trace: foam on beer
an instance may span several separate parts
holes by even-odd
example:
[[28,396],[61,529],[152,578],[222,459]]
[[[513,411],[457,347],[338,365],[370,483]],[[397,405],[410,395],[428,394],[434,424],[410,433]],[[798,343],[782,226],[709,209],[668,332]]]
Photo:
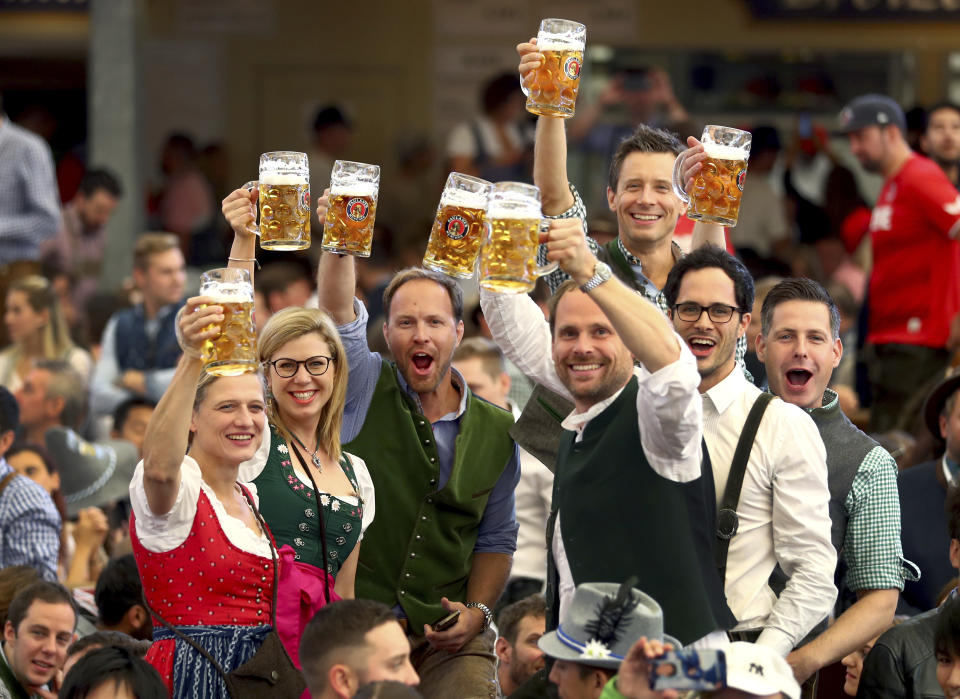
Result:
[[201,294],[210,298],[212,302],[219,305],[232,303],[237,304],[248,303],[252,300],[251,287],[247,285],[219,284],[201,289]]
[[331,189],[330,196],[349,196],[377,198],[378,188],[376,184],[365,182],[348,182],[350,183],[332,184]]
[[746,160],[749,154],[748,150],[742,147],[711,143],[703,143],[705,152],[708,157],[720,160],[729,160],[733,161]]
[[541,219],[541,209],[539,203],[530,201],[504,200],[491,201],[486,212],[487,219]]
[[441,200],[441,206],[456,206],[465,208],[485,210],[487,199],[486,193],[455,189],[444,190]]
[[578,39],[563,35],[540,33],[537,38],[537,45],[538,51],[582,51],[584,47],[584,42]]
[[307,183],[308,179],[306,174],[285,173],[271,172],[263,172],[259,180],[259,185],[298,185]]

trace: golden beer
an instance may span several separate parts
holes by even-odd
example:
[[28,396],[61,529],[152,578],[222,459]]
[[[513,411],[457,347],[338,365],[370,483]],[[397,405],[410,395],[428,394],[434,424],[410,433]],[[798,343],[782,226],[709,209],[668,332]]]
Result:
[[260,227],[260,245],[262,249],[282,251],[307,249],[311,241],[310,224],[310,198],[309,183],[299,176],[272,174],[269,181],[261,180],[259,184]]
[[452,277],[469,278],[473,276],[482,240],[484,215],[489,185],[486,181],[456,173],[451,173],[442,196],[423,261],[424,266]]
[[218,376],[233,376],[255,371],[257,367],[256,336],[252,300],[244,300],[240,297],[214,297],[214,301],[223,308],[224,319],[220,325],[221,329],[220,335],[204,342],[201,351],[205,371]]
[[487,289],[500,293],[527,293],[533,289],[539,273],[537,262],[537,250],[539,242],[539,218],[492,218],[488,223],[489,239],[485,242],[480,259],[480,285]]
[[538,115],[567,118],[574,115],[584,50],[571,49],[560,44],[539,46],[539,50],[543,57],[542,64],[528,75],[524,85],[527,96],[526,108],[528,112]]
[[330,202],[325,221],[322,249],[335,252],[351,254],[360,257],[369,257],[371,253],[376,206],[375,192],[371,192],[367,189],[352,192],[331,193]]
[[708,158],[703,162],[701,171],[696,175],[690,193],[690,208],[687,215],[691,219],[728,226],[736,226],[747,168],[747,154],[742,149],[711,144],[704,147]]

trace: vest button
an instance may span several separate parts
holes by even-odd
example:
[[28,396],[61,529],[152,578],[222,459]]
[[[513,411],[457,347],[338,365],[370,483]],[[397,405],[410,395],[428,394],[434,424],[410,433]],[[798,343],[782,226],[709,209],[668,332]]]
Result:
[[421,520],[423,521],[427,521],[427,517],[425,516],[421,516]]
[[[436,478],[432,478],[429,480],[429,484],[432,485],[436,485],[437,481],[437,479]],[[432,458],[431,456],[431,462],[435,461],[434,460],[433,456]]]
[[408,572],[407,571],[404,575],[405,578],[410,578],[411,576],[412,575]]
[[299,529],[301,532],[305,532],[309,531],[309,525],[306,523],[300,523],[299,525]]
[[270,676],[273,682],[277,681],[279,677],[279,673],[275,670],[271,670]]
[[425,421],[421,419],[421,420],[418,421],[419,426],[423,426],[425,425]]
[[431,444],[431,440],[429,439],[425,439],[424,441],[424,445],[428,445],[427,446]]
[[400,590],[399,593],[401,595],[405,595],[406,593],[406,591],[404,590]]
[[417,534],[415,537],[416,540],[420,540],[422,539],[421,535]]
[[432,504],[433,503],[433,499],[432,497],[428,497],[427,496],[426,501],[428,504]]
[[412,559],[416,557],[416,556],[415,552],[411,552],[409,556]]
[[[435,463],[436,460],[435,457],[430,457],[429,461],[431,462],[429,463]],[[431,479],[431,484],[435,484],[435,479]]]

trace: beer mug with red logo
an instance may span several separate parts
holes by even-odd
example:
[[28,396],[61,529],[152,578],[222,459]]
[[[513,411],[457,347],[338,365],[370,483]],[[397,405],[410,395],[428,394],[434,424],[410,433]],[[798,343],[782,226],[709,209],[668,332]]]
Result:
[[379,165],[337,160],[332,168],[328,211],[326,215],[322,245],[323,250],[362,257],[370,257],[380,177]]
[[694,179],[691,190],[687,192],[681,179],[685,155],[677,158],[674,169],[673,182],[675,192],[689,206],[686,216],[691,219],[732,227],[737,225],[739,211],[752,140],[750,132],[723,126],[709,125],[704,128],[701,140],[707,157]]
[[259,195],[259,225],[253,223],[248,225],[248,229],[260,237],[261,249],[283,251],[307,249],[310,245],[311,239],[310,221],[311,211],[308,158],[306,153],[285,151],[263,153],[260,157],[258,181],[248,182],[244,187],[251,190],[257,187]]
[[490,185],[487,181],[452,171],[448,177],[441,198],[423,261],[423,266],[456,278],[471,278],[474,273],[482,239],[484,216]]
[[585,44],[586,26],[577,22],[560,19],[542,19],[537,39],[538,52],[544,56],[538,67],[526,75],[522,83],[522,90],[527,97],[526,110],[534,114],[555,117],[568,118],[574,115]]

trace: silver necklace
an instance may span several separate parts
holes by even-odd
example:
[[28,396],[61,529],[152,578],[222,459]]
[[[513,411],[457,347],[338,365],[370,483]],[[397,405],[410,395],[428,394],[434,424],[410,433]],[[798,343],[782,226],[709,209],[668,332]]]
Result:
[[[313,465],[317,468],[318,472],[322,472],[322,463],[318,455],[320,445],[318,441],[316,449],[312,452],[311,459]],[[294,439],[306,454],[310,451],[297,436],[293,434]]]

